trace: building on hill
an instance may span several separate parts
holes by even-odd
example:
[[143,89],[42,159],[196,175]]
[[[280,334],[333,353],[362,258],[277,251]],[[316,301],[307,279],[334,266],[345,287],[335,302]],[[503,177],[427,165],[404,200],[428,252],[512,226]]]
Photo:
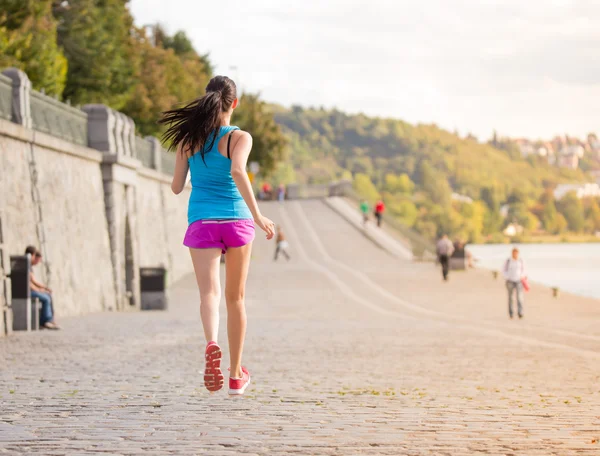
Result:
[[454,202],[455,201],[468,204],[472,204],[473,203],[473,199],[465,195],[463,195],[459,194],[455,192],[451,194],[451,198]]
[[510,223],[503,231],[504,236],[513,237],[522,234],[524,230],[524,228],[520,225],[516,223]]
[[575,192],[578,198],[593,197],[600,197],[600,185],[597,183],[588,183],[584,184],[564,184],[558,185],[554,191],[554,196],[557,201],[564,197],[567,193],[571,192]]
[[523,158],[526,158],[531,155],[535,154],[536,151],[534,145],[527,139],[523,138],[519,138],[513,141],[515,142],[515,143],[518,147]]
[[551,141],[553,148],[556,152],[560,152],[560,150],[564,148],[567,144],[567,142],[565,138],[560,136],[555,136]]
[[546,154],[545,156],[547,160],[550,165],[555,165],[557,160],[556,155],[556,151],[552,143],[547,141],[547,142],[542,143],[541,147],[542,147],[546,150]]
[[598,185],[600,185],[600,170],[593,170],[595,171],[590,171],[590,173],[593,177]]
[[551,143],[541,142],[533,142],[527,139],[523,138],[519,138],[513,141],[518,147],[523,158],[526,158],[533,155],[548,159],[552,155],[554,155],[554,149]]
[[566,145],[561,148],[560,151],[560,155],[564,155],[566,156],[571,155],[575,155],[580,159],[584,157],[585,153],[585,148],[580,144],[569,144],[571,145]]
[[577,169],[579,165],[579,155],[575,153],[562,153],[562,150],[558,157],[557,164],[559,167],[571,169]]
[[600,161],[600,140],[599,140],[594,136],[596,135],[590,135],[588,138],[588,142],[591,156],[596,159]]

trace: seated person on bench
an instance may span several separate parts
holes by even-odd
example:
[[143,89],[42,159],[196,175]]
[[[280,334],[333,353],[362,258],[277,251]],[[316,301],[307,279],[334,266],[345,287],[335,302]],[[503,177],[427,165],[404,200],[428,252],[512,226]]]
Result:
[[[56,324],[53,317],[52,298],[51,296],[52,290],[37,281],[31,268],[29,273],[30,281],[30,289],[32,301],[36,298],[40,300],[41,304],[40,319],[40,328],[56,330],[60,329]],[[32,267],[38,264],[42,261],[42,254],[33,246],[28,246],[25,251],[25,254],[31,254],[31,265]]]

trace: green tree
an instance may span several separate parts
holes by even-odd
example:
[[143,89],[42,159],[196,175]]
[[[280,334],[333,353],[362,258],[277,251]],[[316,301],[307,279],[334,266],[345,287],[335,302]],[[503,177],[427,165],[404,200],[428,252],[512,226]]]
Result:
[[593,233],[599,231],[600,231],[600,207],[596,198],[593,198],[591,201],[589,206],[586,212],[586,226],[588,230]]
[[401,199],[400,201],[393,199],[390,202],[386,197],[386,201],[388,201],[388,208],[390,213],[395,216],[404,224],[408,226],[412,226],[416,223],[419,213],[419,212],[415,204],[411,201],[407,199]]
[[56,21],[52,15],[51,0],[0,0],[0,64],[1,68],[16,67],[26,72],[35,90],[44,90],[47,94],[60,96],[63,92],[66,83],[67,67],[67,60],[57,43]]
[[434,203],[443,207],[448,207],[450,204],[452,191],[446,178],[440,173],[435,171],[429,163],[423,160],[419,166],[418,171],[419,182],[422,188]]
[[406,173],[404,173],[399,176],[397,186],[399,192],[403,194],[412,194],[415,188],[415,184],[414,183]]
[[258,162],[261,168],[261,176],[267,176],[274,170],[276,165],[284,156],[285,150],[287,146],[287,140],[282,133],[280,126],[276,123],[272,112],[267,104],[259,98],[258,94],[243,94],[240,99],[239,107],[234,112],[233,123],[237,125],[243,130],[247,131],[253,136],[253,145],[250,160]]
[[520,225],[526,230],[530,231],[535,230],[538,226],[539,221],[537,219],[528,209],[524,203],[516,203],[511,205],[509,209],[508,216],[509,221],[518,223]]
[[164,40],[162,46],[166,49],[173,49],[176,55],[181,56],[191,55],[195,55],[196,53],[191,41],[187,36],[184,31],[179,31],[171,37],[167,35],[164,36]]
[[130,97],[135,84],[139,65],[133,35],[133,19],[126,5],[129,0],[71,0],[62,2],[55,1],[54,14],[58,21],[58,42],[62,47],[69,62],[66,87],[63,95],[78,104],[103,102],[120,111]]
[[472,203],[464,203],[460,205],[459,210],[460,213],[463,218],[463,225],[461,229],[467,241],[472,242],[476,242],[480,240],[484,230],[484,225],[486,220],[486,216],[489,211],[486,205],[480,201],[476,201]]
[[583,205],[581,199],[578,198],[575,192],[569,192],[558,201],[557,209],[564,217],[567,222],[568,229],[578,233],[584,231],[585,223]]
[[558,232],[558,214],[553,196],[550,194],[548,198],[546,198],[544,203],[541,222],[544,229],[545,230],[550,233],[554,233]]
[[494,186],[486,186],[481,189],[480,196],[483,201],[486,205],[488,209],[484,214],[482,234],[492,234],[500,231],[504,221],[502,216],[500,213],[500,193],[497,186],[493,185]]
[[438,235],[438,229],[435,223],[431,221],[425,220],[418,220],[415,225],[415,229],[421,234],[425,237],[429,239],[435,239]]
[[568,228],[568,223],[565,217],[560,213],[557,214],[556,223],[555,234],[562,234],[566,232]]
[[507,201],[507,203],[512,205],[515,204],[527,204],[528,200],[527,195],[523,189],[522,187],[516,187],[509,195]]
[[155,135],[159,133],[159,128],[156,122],[159,113],[171,108],[177,103],[190,101],[202,95],[210,77],[203,66],[190,70],[182,59],[171,49],[166,49],[151,44],[151,40],[147,38],[144,30],[138,32],[136,43],[136,52],[140,61],[140,68],[133,91],[121,110],[134,119],[137,129],[144,135]]
[[388,192],[393,193],[397,193],[409,195],[413,193],[415,185],[407,174],[405,173],[400,175],[390,174],[386,174],[384,180],[384,187]]
[[363,198],[371,202],[376,201],[379,197],[379,193],[377,189],[367,174],[357,173],[354,178],[353,186],[356,192]]
[[499,211],[493,211],[488,209],[484,215],[484,221],[482,233],[485,234],[491,234],[499,232],[502,228],[504,221],[502,216]]

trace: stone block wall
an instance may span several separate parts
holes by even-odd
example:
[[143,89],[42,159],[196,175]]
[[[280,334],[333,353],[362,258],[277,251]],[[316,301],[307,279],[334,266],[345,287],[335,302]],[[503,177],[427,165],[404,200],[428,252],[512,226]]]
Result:
[[138,176],[137,197],[137,220],[139,225],[146,228],[139,231],[140,257],[140,267],[165,266],[168,271],[168,283],[174,283],[192,270],[192,266],[188,250],[183,245],[183,238],[187,225],[187,205],[190,192],[189,187],[178,195],[174,195],[170,188],[170,179],[164,175],[148,170],[141,170]]
[[[23,254],[27,244],[39,245],[36,229],[35,210],[32,203],[32,185],[29,162],[33,154],[35,160],[42,213],[47,241],[44,261],[49,261],[51,269],[51,286],[55,292],[57,312],[63,315],[70,315],[107,310],[116,299],[112,285],[110,253],[100,165],[102,156],[99,152],[73,144],[4,120],[0,120],[0,188],[5,242],[11,254]],[[45,280],[43,268],[37,267],[35,273]]]
[[[64,119],[75,118],[86,121],[87,145],[75,144],[65,134],[65,128],[55,131],[47,125],[42,129],[33,119],[40,104],[31,103],[32,89],[26,74],[11,68],[2,77],[4,93],[12,85],[11,120],[0,117],[0,211],[4,233],[4,243],[11,254],[22,254],[27,244],[43,247],[44,261],[48,262],[57,315],[61,317],[108,310],[136,310],[140,308],[139,267],[166,266],[168,282],[172,283],[193,270],[189,254],[181,243],[187,224],[186,211],[190,188],[179,195],[173,195],[170,189],[171,177],[162,171],[172,169],[172,157],[167,156],[156,139],[135,137],[135,124],[130,118],[103,105],[87,105],[79,113],[65,104],[63,114],[61,103],[34,94],[34,98],[47,102],[59,118],[56,125],[64,125]],[[44,268],[38,267],[36,273],[42,280],[48,280]],[[137,153],[137,148],[142,151],[144,166]]]

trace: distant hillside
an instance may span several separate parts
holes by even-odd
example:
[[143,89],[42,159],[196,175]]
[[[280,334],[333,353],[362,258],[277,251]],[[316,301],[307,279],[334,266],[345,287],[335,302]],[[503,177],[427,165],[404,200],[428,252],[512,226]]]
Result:
[[[557,184],[568,182],[583,182],[587,179],[582,171],[562,169],[531,159],[522,159],[511,150],[502,150],[472,139],[465,139],[433,125],[412,125],[399,120],[368,117],[364,115],[349,115],[336,110],[293,108],[287,109],[273,105],[276,121],[280,124],[290,143],[288,167],[279,171],[281,179],[312,183],[325,182],[343,177],[354,179],[356,190],[368,199],[373,200],[381,195],[385,197],[393,214],[422,233],[432,237],[442,230],[473,240],[498,233],[509,220],[500,220],[499,211],[500,205],[506,202],[511,203],[510,221],[521,222],[530,232],[546,228],[552,233],[553,222],[543,223],[539,201],[541,197],[547,203],[546,193]],[[450,198],[453,192],[473,199],[473,205],[463,202]],[[470,222],[476,219],[475,227]]]
[[535,195],[541,192],[545,183],[556,183],[586,180],[581,172],[534,164],[524,160],[511,158],[505,151],[475,141],[461,138],[434,125],[412,125],[400,120],[375,118],[362,115],[349,115],[342,112],[294,107],[290,109],[277,108],[275,118],[290,139],[292,152],[291,158],[298,171],[299,179],[324,180],[337,176],[342,170],[368,174],[378,183],[385,173],[407,173],[415,183],[420,184],[418,165],[425,161],[444,178],[456,192],[475,198],[479,198],[481,189],[494,183],[505,189],[507,194],[515,187],[520,187],[528,194]]

